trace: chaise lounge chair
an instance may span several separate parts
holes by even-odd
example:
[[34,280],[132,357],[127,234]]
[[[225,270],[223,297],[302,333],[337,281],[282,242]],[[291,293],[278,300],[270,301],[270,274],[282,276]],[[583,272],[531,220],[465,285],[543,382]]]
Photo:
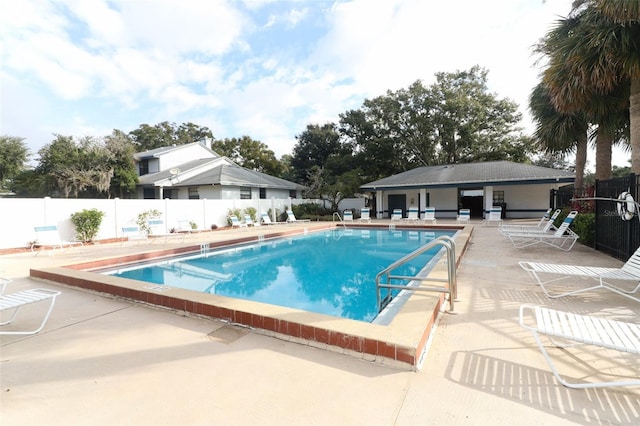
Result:
[[392,214],[391,216],[391,220],[394,221],[401,221],[402,219],[402,209],[394,209]]
[[[31,243],[30,249],[33,253],[36,247],[44,248],[45,246],[53,248],[51,255],[58,248],[62,250],[66,246],[70,247],[76,245],[82,247],[83,243],[80,241],[67,241],[62,239],[59,233],[57,226],[53,225],[47,225],[43,226],[35,226],[34,229],[36,237],[35,241]],[[34,254],[38,255],[39,251]]]
[[168,232],[166,228],[164,220],[156,218],[157,219],[151,219],[147,221],[149,232],[149,236],[154,237],[149,239],[150,243],[154,242],[154,239],[163,238],[165,244],[169,238],[182,238],[183,243],[186,235],[185,233],[172,232]]
[[245,223],[248,226],[256,226],[256,222],[254,222],[251,216],[252,215],[246,214],[244,215]]
[[420,222],[419,211],[419,209],[415,207],[410,207],[407,212],[407,218],[404,219],[404,221],[410,223],[408,222],[416,223]]
[[503,224],[500,231],[504,234],[511,232],[528,232],[532,231],[535,232],[539,231],[542,232],[546,232],[558,229],[554,226],[554,222],[561,212],[561,209],[556,209],[553,214],[549,216],[551,208],[549,209],[536,225],[527,225]]
[[369,223],[371,222],[370,215],[370,209],[368,208],[362,208],[361,211],[361,216],[359,220],[362,222],[367,221],[365,222]]
[[146,233],[137,225],[129,225],[121,228],[122,232],[123,239],[120,245],[123,245],[125,241],[147,241],[148,237]]
[[470,223],[470,213],[471,215],[470,209],[460,209],[456,219],[456,223]]
[[[41,288],[37,288],[8,294],[0,294],[0,312],[13,310],[13,312],[8,320],[0,322],[0,326],[4,326],[10,324],[15,319],[20,308],[26,305],[47,300],[50,300],[50,305],[40,325],[36,329],[24,331],[8,331],[0,330],[0,335],[28,335],[37,333],[43,329],[52,311],[56,298],[62,292]],[[3,290],[10,280],[3,279]]]
[[296,219],[295,215],[294,215],[293,211],[289,210],[287,212],[288,219],[287,217],[287,222],[291,223],[302,222],[310,222],[310,220],[308,219],[304,219],[300,220]]
[[[640,295],[637,297],[632,295],[640,290],[640,247],[636,251],[621,268],[598,267],[561,264],[540,263],[525,261],[519,262],[520,266],[532,276],[541,287],[545,294],[551,298],[556,298],[581,293],[600,288],[607,289],[636,301],[640,302]],[[557,294],[550,294],[545,286],[548,284],[572,277],[582,277],[591,278],[597,281],[597,284],[584,288],[562,292]],[[620,280],[631,281],[637,283],[635,287],[631,290],[625,290],[611,284],[607,280]],[[559,277],[544,281],[541,279],[540,275],[548,274]]]
[[285,222],[273,222],[269,216],[268,214],[263,212],[262,214],[261,212],[261,218],[262,224],[267,225],[282,225],[287,223]]
[[343,213],[343,221],[346,222],[353,222],[353,212],[350,210],[345,210]]
[[483,225],[489,225],[493,223],[494,223],[499,226],[502,226],[502,207],[498,206],[493,206],[489,211],[488,216],[483,221]]
[[237,216],[233,215],[232,214],[229,218],[231,223],[232,229],[237,228],[239,229],[242,228],[248,229],[247,224],[243,222],[240,221]]
[[435,216],[436,208],[434,207],[427,207],[425,210],[425,215],[423,219],[424,222],[431,221],[432,224],[435,224],[437,221]]
[[[635,386],[640,385],[640,381],[636,374],[633,380],[625,380],[605,382],[593,382],[571,383],[561,377],[547,350],[540,339],[541,334],[549,336],[554,344],[553,338],[558,338],[575,343],[584,344],[635,354],[640,354],[640,325],[559,311],[538,306],[522,305],[520,309],[520,325],[531,332],[537,344],[558,382],[567,387],[574,388],[592,388],[622,386]],[[599,372],[594,367],[594,373]]]
[[579,237],[576,233],[569,229],[569,226],[578,213],[577,211],[572,211],[564,220],[561,226],[555,232],[546,232],[530,230],[530,231],[511,232],[503,233],[512,243],[518,249],[529,247],[538,244],[546,244],[564,251],[568,251],[572,249]]

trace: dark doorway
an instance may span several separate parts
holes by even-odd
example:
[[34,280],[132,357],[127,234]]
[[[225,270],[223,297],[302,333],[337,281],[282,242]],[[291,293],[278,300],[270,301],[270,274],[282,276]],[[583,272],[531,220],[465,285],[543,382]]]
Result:
[[470,209],[472,218],[484,218],[484,213],[483,188],[468,188],[466,189],[459,189],[459,208]]
[[406,218],[406,194],[394,194],[388,196],[388,200],[389,204],[388,208],[389,212],[390,217],[394,209],[402,209],[402,216]]

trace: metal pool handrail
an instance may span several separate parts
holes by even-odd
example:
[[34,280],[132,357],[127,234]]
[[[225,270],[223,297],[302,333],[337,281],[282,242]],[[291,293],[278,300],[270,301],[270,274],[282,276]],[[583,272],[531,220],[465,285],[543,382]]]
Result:
[[[388,302],[391,294],[391,289],[400,289],[412,291],[427,291],[447,293],[450,295],[449,299],[450,309],[453,313],[454,307],[454,301],[457,297],[456,260],[454,239],[448,236],[441,236],[419,248],[393,263],[376,275],[376,287],[378,308],[380,312],[384,307],[382,302]],[[448,275],[447,279],[412,276],[391,275],[391,271],[438,245],[442,246],[446,249],[447,263],[447,271]],[[443,282],[448,282],[448,287],[430,286],[413,286],[390,284],[392,279],[407,280]],[[387,296],[381,300],[381,288],[388,288]],[[380,283],[382,277],[386,277],[386,283]]]
[[341,223],[344,228],[346,228],[346,224],[343,219],[339,213],[340,212],[334,212],[332,218],[332,220],[336,220],[335,219],[337,215],[338,219]]

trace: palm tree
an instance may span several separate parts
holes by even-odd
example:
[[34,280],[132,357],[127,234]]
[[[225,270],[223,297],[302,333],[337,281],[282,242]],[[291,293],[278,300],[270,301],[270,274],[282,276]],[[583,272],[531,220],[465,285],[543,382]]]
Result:
[[[631,148],[632,172],[640,174],[640,3],[636,0],[576,0],[573,4],[570,16],[561,22],[559,27],[565,32],[563,36],[558,34],[547,39],[553,49],[549,69],[545,79],[555,106],[560,112],[585,111],[593,107],[593,102],[596,97],[606,100],[611,100],[611,105],[603,109],[603,102],[596,106],[597,114],[592,114],[603,120],[613,111],[621,112],[629,107],[629,141]],[[598,136],[603,147],[607,144],[607,139],[613,141],[620,133],[621,127],[615,127],[620,121],[617,116],[606,123],[600,123]],[[620,95],[625,101],[625,105],[614,105],[620,101]],[[559,82],[554,79],[559,76],[558,71],[564,76]]]
[[[546,55],[549,59],[549,64],[543,75],[543,80],[555,108],[562,114],[584,113],[591,123],[598,124],[596,135],[596,178],[605,180],[611,176],[611,149],[613,142],[624,142],[628,123],[629,79],[623,76],[613,76],[606,74],[599,67],[603,67],[608,73],[613,71],[601,64],[603,52],[598,49],[598,34],[594,33],[593,21],[604,19],[592,9],[578,8],[575,2],[571,17],[561,19],[537,46],[537,51]],[[601,23],[598,28],[605,32],[605,26]],[[596,46],[590,44],[590,39]]]
[[589,122],[583,113],[563,114],[555,109],[546,87],[541,82],[532,91],[529,101],[529,106],[536,124],[534,136],[538,141],[540,148],[550,153],[567,153],[575,150],[576,154],[575,165],[575,188],[582,188],[584,184],[584,171],[586,166]]

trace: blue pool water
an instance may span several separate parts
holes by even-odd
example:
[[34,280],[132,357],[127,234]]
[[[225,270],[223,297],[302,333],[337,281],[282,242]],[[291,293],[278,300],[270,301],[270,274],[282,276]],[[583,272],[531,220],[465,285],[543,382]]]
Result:
[[[114,276],[231,297],[245,299],[341,317],[370,322],[378,315],[375,279],[377,273],[405,255],[441,235],[453,235],[456,231],[440,231],[369,229],[336,229],[219,250],[197,255],[185,256],[130,268],[104,272]],[[416,276],[438,251],[436,247],[394,271],[394,274]]]

